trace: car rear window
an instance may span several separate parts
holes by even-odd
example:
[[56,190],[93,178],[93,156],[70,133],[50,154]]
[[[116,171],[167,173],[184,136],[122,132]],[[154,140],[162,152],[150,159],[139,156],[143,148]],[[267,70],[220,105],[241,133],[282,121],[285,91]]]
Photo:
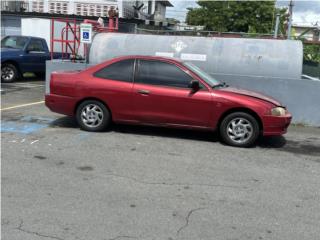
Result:
[[128,82],[132,82],[133,81],[133,77],[134,59],[129,59],[125,60],[122,60],[107,66],[94,73],[94,76],[99,78],[113,80]]

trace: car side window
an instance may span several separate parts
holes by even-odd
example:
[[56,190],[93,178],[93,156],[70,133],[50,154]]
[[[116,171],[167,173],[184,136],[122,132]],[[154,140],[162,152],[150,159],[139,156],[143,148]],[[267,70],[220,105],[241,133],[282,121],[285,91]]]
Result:
[[138,72],[135,77],[135,82],[140,83],[155,85],[159,85],[173,87],[185,88],[189,88],[189,85],[192,79],[193,78],[178,67],[176,65],[165,62],[154,60],[139,60]]
[[94,73],[94,76],[98,78],[113,80],[128,82],[132,82],[133,78],[134,59],[126,59],[128,60],[124,60],[113,63],[105,67]]
[[28,51],[34,51],[41,52],[45,52],[45,48],[44,48],[42,40],[38,39],[32,39],[29,44],[27,48]]

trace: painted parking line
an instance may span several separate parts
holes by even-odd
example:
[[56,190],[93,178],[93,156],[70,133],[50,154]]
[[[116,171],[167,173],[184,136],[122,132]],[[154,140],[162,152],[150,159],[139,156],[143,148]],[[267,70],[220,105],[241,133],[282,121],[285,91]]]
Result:
[[24,104],[14,106],[0,109],[0,111],[10,110],[13,109],[25,107],[33,105],[41,104],[45,102],[46,101],[38,101],[40,102],[35,102]]
[[15,83],[11,84],[13,83],[9,84],[3,83],[1,85],[6,88],[7,87],[19,87],[32,88],[43,87],[46,85],[44,84],[40,84],[24,83]]

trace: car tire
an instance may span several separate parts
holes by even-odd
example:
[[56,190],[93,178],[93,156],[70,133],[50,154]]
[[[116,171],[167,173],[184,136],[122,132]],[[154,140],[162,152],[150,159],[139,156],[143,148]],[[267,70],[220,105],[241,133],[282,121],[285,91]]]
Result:
[[111,115],[109,111],[104,104],[98,101],[94,100],[89,100],[82,102],[78,107],[76,113],[76,118],[79,125],[81,129],[92,132],[97,132],[105,130],[110,124],[111,120]]
[[19,72],[16,66],[12,64],[8,63],[6,63],[1,66],[1,82],[6,83],[10,83],[16,81],[19,77]]
[[255,117],[247,113],[243,112],[235,112],[226,116],[222,121],[220,125],[220,135],[223,141],[229,145],[237,147],[249,147],[253,145],[256,141],[259,136],[260,132],[259,124]]

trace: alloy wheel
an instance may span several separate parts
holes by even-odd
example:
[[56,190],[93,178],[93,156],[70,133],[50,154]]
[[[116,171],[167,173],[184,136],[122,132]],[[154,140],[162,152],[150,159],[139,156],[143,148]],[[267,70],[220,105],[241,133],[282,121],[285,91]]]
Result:
[[15,74],[13,69],[9,67],[5,66],[3,68],[2,66],[1,73],[1,79],[5,81],[10,81],[14,78],[14,74]]
[[90,128],[92,128],[100,126],[102,124],[104,116],[103,111],[98,105],[94,104],[89,104],[82,108],[81,113],[81,119],[84,125],[85,125]]
[[231,120],[228,124],[226,129],[228,137],[233,141],[233,142],[242,144],[247,142],[248,141],[249,141],[253,134],[253,127],[251,122],[244,118],[242,118],[238,117]]

